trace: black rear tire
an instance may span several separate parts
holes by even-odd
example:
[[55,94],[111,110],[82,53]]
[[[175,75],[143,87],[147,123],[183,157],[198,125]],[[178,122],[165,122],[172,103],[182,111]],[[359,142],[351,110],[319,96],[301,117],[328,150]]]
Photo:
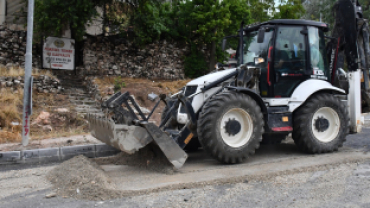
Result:
[[325,93],[321,93],[313,96],[304,104],[295,111],[293,121],[293,132],[292,136],[295,143],[299,149],[309,153],[323,153],[337,151],[343,144],[345,142],[346,136],[349,132],[349,124],[350,120],[348,114],[346,106],[336,97],[331,94]]
[[[255,152],[259,147],[264,129],[264,122],[263,115],[259,106],[250,96],[244,94],[232,92],[228,92],[226,93],[222,93],[212,96],[205,104],[200,112],[197,127],[199,141],[206,152],[214,158],[223,163],[232,164],[242,162]],[[235,118],[231,118],[233,114],[229,112],[235,112]],[[240,127],[235,130],[235,126]],[[239,116],[237,112],[241,113]]]

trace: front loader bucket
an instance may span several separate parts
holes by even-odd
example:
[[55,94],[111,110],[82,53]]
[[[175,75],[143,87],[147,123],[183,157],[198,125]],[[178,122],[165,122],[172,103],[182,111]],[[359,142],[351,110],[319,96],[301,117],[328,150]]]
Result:
[[138,126],[131,126],[120,124],[115,124],[113,120],[96,116],[93,114],[89,114],[88,117],[90,131],[92,135],[99,140],[111,146],[121,150],[129,154],[133,154],[134,153],[148,144],[153,140],[151,136],[148,133],[145,128]]
[[151,123],[144,122],[139,126],[132,125],[130,126],[122,124],[115,124],[112,119],[103,118],[96,116],[93,114],[89,114],[88,117],[90,131],[93,136],[99,140],[111,146],[121,150],[129,154],[132,154],[144,147],[154,140],[159,147],[167,158],[177,169],[182,167],[186,160],[188,156],[170,136],[166,133],[162,131],[158,127]]

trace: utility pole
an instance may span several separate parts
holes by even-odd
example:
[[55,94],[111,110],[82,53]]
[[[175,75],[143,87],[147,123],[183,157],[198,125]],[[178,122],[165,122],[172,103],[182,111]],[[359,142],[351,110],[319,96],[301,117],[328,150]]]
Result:
[[24,92],[23,105],[22,128],[22,144],[23,146],[27,146],[29,142],[30,134],[30,117],[32,113],[32,84],[33,80],[31,75],[32,71],[32,50],[33,28],[33,22],[34,4],[34,0],[28,0],[28,6],[27,29],[27,41],[25,59],[25,73]]

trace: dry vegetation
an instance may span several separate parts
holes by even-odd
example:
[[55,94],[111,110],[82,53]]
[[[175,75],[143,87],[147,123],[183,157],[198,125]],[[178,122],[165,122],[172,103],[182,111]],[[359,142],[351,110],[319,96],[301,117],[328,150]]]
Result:
[[178,92],[179,90],[180,89],[186,85],[186,83],[190,81],[190,79],[180,80],[171,81],[167,80],[154,80],[131,78],[122,78],[111,76],[107,76],[100,78],[96,78],[95,81],[99,87],[100,92],[104,92],[107,88],[112,87],[113,87],[116,81],[116,80],[120,80],[126,84],[125,88],[131,88],[135,86],[138,87],[142,88],[146,87],[163,89],[166,93],[173,93],[171,94]]
[[[49,119],[51,130],[43,128],[41,125],[35,124],[31,125],[31,133],[30,135],[32,139],[42,139],[47,138],[67,136],[86,133],[86,129],[87,125],[85,120],[78,116],[76,112],[73,111],[73,106],[71,106],[67,95],[55,94],[45,94],[34,91],[33,94],[33,113],[31,116],[31,123],[38,117],[40,113],[44,111],[50,113],[50,119]],[[15,142],[21,142],[21,125],[12,125],[17,123],[21,124],[22,120],[23,96],[23,89],[0,88],[0,143]],[[11,77],[24,76],[24,69],[10,68],[0,67],[0,76]],[[46,75],[52,78],[54,78],[53,74],[48,70],[43,70],[33,69],[32,74],[33,76]],[[59,108],[65,108],[69,110],[69,113],[65,114],[61,114],[55,111]]]
[[13,126],[12,127],[11,122],[16,122],[20,123],[21,121],[21,115],[20,110],[22,106],[23,92],[19,90],[17,93],[14,93],[13,90],[9,89],[1,89],[0,96],[0,125],[2,129],[1,128],[0,135],[0,141],[1,143],[7,141],[7,140],[16,141],[20,139],[20,130],[21,132],[20,126]]
[[[25,70],[22,68],[13,68],[15,67],[8,68],[4,67],[0,67],[0,76],[11,77],[24,76]],[[53,78],[54,78],[54,76],[51,72],[50,70],[46,70],[34,68],[32,70],[32,75],[35,76],[43,75],[47,75]]]

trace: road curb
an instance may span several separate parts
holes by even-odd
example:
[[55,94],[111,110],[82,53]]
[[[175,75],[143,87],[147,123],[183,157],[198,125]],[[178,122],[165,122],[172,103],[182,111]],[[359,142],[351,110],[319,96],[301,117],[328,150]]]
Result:
[[55,162],[59,162],[67,160],[75,156],[79,155],[83,155],[90,158],[103,157],[111,156],[116,154],[120,152],[120,151],[112,147],[105,144],[94,144],[92,145],[85,145],[71,146],[51,148],[42,149],[24,150],[18,151],[0,152],[0,165],[15,164],[43,164]]

